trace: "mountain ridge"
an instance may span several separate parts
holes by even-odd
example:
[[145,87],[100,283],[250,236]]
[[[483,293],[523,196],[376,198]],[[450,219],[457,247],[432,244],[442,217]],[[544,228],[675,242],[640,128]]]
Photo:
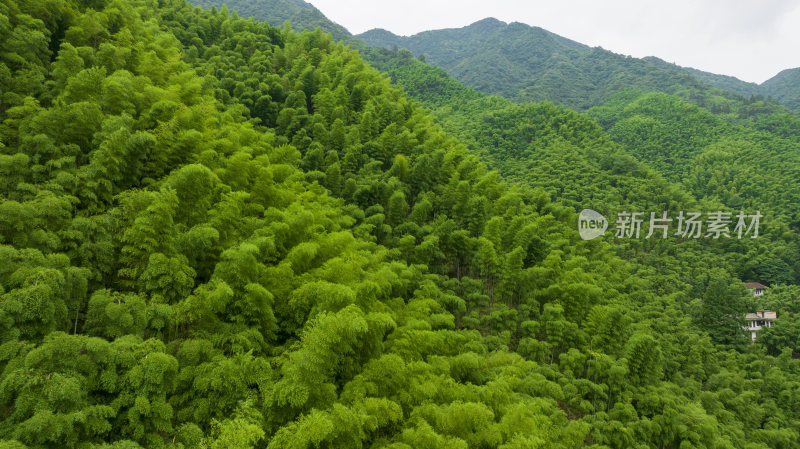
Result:
[[[656,56],[636,58],[607,50],[600,46],[592,47],[559,35],[542,28],[518,22],[507,23],[490,17],[459,28],[423,31],[410,36],[400,36],[384,29],[372,29],[354,36],[374,46],[406,48],[415,55],[424,55],[426,61],[442,67],[451,75],[470,86],[489,94],[496,94],[519,101],[539,101],[553,98],[558,104],[556,91],[571,83],[559,83],[559,87],[541,88],[541,79],[566,76],[568,80],[582,82],[581,77],[569,78],[569,74],[593,76],[593,68],[601,67],[600,72],[617,69],[613,74],[635,79],[645,71],[657,73],[656,78],[643,83],[638,87],[651,88],[667,79],[674,78],[658,89],[667,93],[677,93],[683,87],[698,83],[745,97],[761,96],[774,98],[795,112],[800,111],[800,90],[792,87],[800,78],[800,68],[797,76],[792,76],[794,69],[787,69],[761,84],[744,81],[733,76],[708,72],[667,62]],[[530,74],[522,79],[511,79],[509,88],[491,88],[487,83],[477,84],[473,71],[479,71],[481,65],[493,64],[507,67],[506,73],[517,72],[514,61],[508,58],[516,58],[516,65],[520,65]],[[584,102],[568,99],[561,104],[582,110],[590,107]],[[589,95],[601,86],[583,86],[584,94]],[[464,55],[452,54],[462,48],[472,48],[472,53]],[[613,84],[613,77],[594,84]],[[580,61],[581,55],[592,61]],[[601,101],[610,97],[601,93]],[[506,57],[498,59],[497,52]],[[594,51],[596,57],[588,57]]]
[[207,9],[214,7],[219,9],[225,6],[243,18],[253,17],[258,20],[268,22],[271,26],[280,27],[288,20],[294,26],[298,26],[298,32],[305,29],[312,30],[319,27],[324,31],[331,34],[335,40],[345,40],[353,36],[346,28],[332,21],[313,5],[303,0],[268,0],[248,1],[190,0],[190,4]]
[[[417,55],[424,55],[427,62],[441,67],[456,79],[487,94],[499,95],[519,102],[549,100],[579,110],[585,110],[606,100],[619,89],[635,87],[644,90],[659,90],[671,93],[689,90],[705,90],[707,86],[686,72],[676,69],[667,69],[650,61],[622,56],[598,47],[593,48],[542,29],[518,22],[509,24],[495,20],[483,20],[461,28],[429,31],[404,38],[385,32],[367,32],[355,36],[370,45],[405,48]],[[380,38],[379,42],[370,39],[377,34]]]
[[[298,30],[320,28],[334,37],[358,48],[362,41],[370,45],[390,49],[396,45],[400,48],[419,47],[424,39],[437,39],[442,34],[451,36],[467,29],[475,34],[491,34],[500,38],[486,50],[494,53],[501,48],[504,39],[516,41],[511,60],[494,56],[488,59],[477,56],[459,59],[454,55],[442,60],[426,49],[408,48],[415,56],[424,55],[427,61],[443,68],[450,74],[466,84],[485,93],[500,95],[518,101],[537,101],[550,100],[582,111],[603,103],[623,84],[637,81],[641,90],[657,90],[672,94],[711,87],[743,97],[772,97],[796,113],[800,112],[800,88],[793,87],[800,78],[789,76],[794,69],[787,69],[761,84],[747,82],[729,75],[712,73],[667,62],[656,56],[636,58],[606,50],[602,46],[592,47],[557,34],[540,27],[519,22],[506,22],[493,17],[484,18],[463,27],[428,30],[408,36],[402,36],[378,27],[353,36],[345,27],[332,21],[311,3],[301,0],[189,0],[192,4],[206,8],[226,6],[243,17],[250,17],[267,22],[274,26],[282,26],[287,19]],[[514,34],[526,33],[535,48],[543,38],[547,44],[543,49],[551,60],[532,76],[526,76],[525,72],[531,68],[512,60],[528,54],[524,44]],[[621,72],[624,79],[596,79],[597,74],[585,68],[601,67],[600,72],[619,74],[620,63],[631,68]],[[575,58],[554,54],[553,45],[585,57],[584,67],[575,67]],[[480,78],[510,76],[509,88],[499,88],[494,80]],[[476,41],[460,36],[449,41],[451,45]],[[573,90],[565,99],[559,98],[558,90]],[[610,85],[610,92],[602,92],[604,85]],[[479,73],[471,73],[477,66]],[[480,41],[486,43],[485,35]]]
[[439,32],[449,32],[458,31],[467,28],[482,32],[494,32],[510,27],[521,27],[528,28],[544,33],[549,36],[567,43],[571,44],[576,48],[591,49],[592,47],[574,40],[564,37],[538,26],[532,25],[517,21],[507,22],[490,16],[461,27],[453,27],[430,30],[426,30],[410,35],[399,35],[391,31],[384,28],[373,28],[354,36],[361,37],[375,33],[386,34],[396,38],[407,39]]
[[[710,211],[732,204],[714,193],[742,194],[734,206],[746,206],[754,191],[782,211],[798,210],[797,180],[769,176],[800,167],[800,152],[759,147],[771,131],[759,128],[736,152],[751,157],[738,164],[728,145],[706,148],[728,119],[658,91],[639,98],[625,97],[585,115],[548,102],[522,104],[468,90],[440,69],[397,51],[345,45],[320,30],[302,32],[240,17],[226,7],[203,10],[182,1],[118,0],[112,2],[4,0],[0,12],[0,256],[0,449],[281,449],[285,448],[466,449],[788,448],[800,439],[800,284],[800,277],[786,280],[799,248],[798,235],[771,217],[761,240],[689,239],[678,248],[664,238],[584,240],[579,231],[577,206],[641,206],[673,211],[696,204]],[[698,204],[621,150],[629,143],[634,151],[679,145],[692,153],[709,149],[693,178],[703,201]],[[734,266],[763,256],[770,292],[757,300],[745,288]],[[491,169],[460,140],[471,135],[478,151],[521,162],[505,168],[539,183],[513,183]],[[742,327],[758,300],[781,317],[752,343]],[[398,84],[440,99],[443,120],[461,136],[452,135]],[[769,121],[800,147],[800,117]],[[630,243],[646,264],[635,264],[616,255]],[[687,247],[715,247],[724,258],[706,258]],[[372,61],[386,56],[396,85]],[[741,191],[727,181],[734,170],[760,165],[739,175]],[[770,153],[778,157],[763,171],[760,164]],[[311,10],[296,2],[283,2],[301,12]],[[773,201],[789,193],[785,207]]]

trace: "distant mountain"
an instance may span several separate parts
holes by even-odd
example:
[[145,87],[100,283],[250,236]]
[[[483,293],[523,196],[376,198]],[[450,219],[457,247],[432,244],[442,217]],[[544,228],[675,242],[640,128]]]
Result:
[[687,67],[683,69],[700,80],[720,89],[731,91],[747,97],[754,96],[770,97],[782,104],[788,109],[796,113],[800,113],[800,68],[787,69],[782,71],[772,78],[760,84],[743,81],[731,76],[714,74]]
[[734,77],[714,74],[669,63],[655,57],[635,58],[614,53],[598,47],[593,48],[539,28],[516,22],[508,24],[492,17],[462,28],[427,31],[408,37],[398,36],[386,30],[374,29],[356,36],[371,45],[386,48],[404,48],[445,70],[456,79],[484,93],[499,95],[517,101],[537,101],[548,100],[580,110],[604,103],[618,91],[634,89],[676,94],[711,110],[721,97],[730,99],[733,94],[744,97],[759,96],[773,96],[796,112],[800,110],[800,71],[790,73],[760,85],[739,80]]
[[274,26],[281,26],[288,20],[291,24],[293,29],[298,31],[307,30],[313,30],[318,27],[330,34],[337,40],[342,40],[352,36],[346,29],[330,20],[314,6],[302,0],[188,0],[193,4],[208,9],[213,6],[219,9],[225,4],[231,11],[236,11],[239,16],[243,18],[251,17],[260,21],[265,21]]
[[782,71],[772,78],[764,82],[761,86],[767,95],[771,96],[779,101],[791,110],[796,112],[800,111],[800,68],[794,68]]
[[761,85],[746,82],[730,76],[714,74],[669,63],[656,57],[634,58],[576,42],[543,29],[515,22],[509,24],[493,18],[487,18],[462,28],[427,31],[408,37],[398,36],[386,30],[374,29],[354,37],[343,27],[330,20],[312,4],[301,0],[188,0],[193,4],[206,8],[226,6],[243,18],[251,17],[281,27],[287,19],[295,30],[320,28],[338,40],[343,40],[364,52],[369,52],[362,41],[371,46],[390,49],[395,46],[407,49],[417,56],[424,55],[426,61],[443,68],[452,76],[467,85],[484,93],[499,95],[517,101],[551,101],[583,111],[608,101],[616,92],[624,90],[658,91],[678,95],[714,112],[729,112],[718,107],[737,95],[747,98],[754,96],[773,97],[795,112],[800,112],[800,69],[786,70]]
[[371,54],[370,62],[431,111],[438,123],[506,179],[547,191],[552,197],[578,210],[590,203],[604,215],[612,211],[677,207],[697,207],[759,210],[770,217],[770,245],[752,241],[745,246],[716,248],[687,242],[679,250],[634,246],[620,253],[624,258],[663,267],[664,258],[676,258],[684,271],[677,277],[690,279],[706,265],[723,266],[743,277],[778,282],[800,277],[800,267],[794,250],[800,243],[794,230],[800,229],[800,215],[796,212],[800,199],[796,174],[800,161],[800,117],[786,112],[783,106],[749,98],[724,104],[731,112],[717,115],[677,97],[655,92],[626,91],[615,95],[610,101],[581,114],[546,102],[517,104],[504,98],[483,95],[451,78],[443,69],[422,63],[404,51],[378,50]]
[[764,94],[762,87],[758,84],[744,81],[732,76],[711,73],[688,67],[681,68],[702,81],[717,88],[734,92],[746,97]]
[[655,59],[640,59],[624,56],[599,48],[593,48],[565,38],[540,28],[516,22],[508,24],[490,17],[463,28],[429,31],[408,37],[397,36],[385,30],[372,30],[356,36],[371,45],[391,48],[395,46],[407,49],[416,55],[424,55],[425,60],[441,67],[454,77],[469,86],[488,94],[493,94],[519,101],[537,101],[548,100],[581,110],[603,103],[615,92],[628,89],[655,90],[670,93],[707,90],[709,86],[678,67]]

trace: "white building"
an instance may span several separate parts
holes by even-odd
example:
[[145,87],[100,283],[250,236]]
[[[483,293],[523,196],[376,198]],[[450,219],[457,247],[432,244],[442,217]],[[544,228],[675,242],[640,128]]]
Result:
[[760,283],[756,282],[747,282],[749,283],[745,283],[745,287],[750,290],[753,291],[754,296],[760,296],[764,294],[766,289],[766,286]]
[[776,311],[768,311],[762,310],[755,313],[748,313],[745,318],[747,322],[747,326],[745,328],[750,334],[752,340],[755,341],[757,333],[764,327],[770,328],[776,317]]

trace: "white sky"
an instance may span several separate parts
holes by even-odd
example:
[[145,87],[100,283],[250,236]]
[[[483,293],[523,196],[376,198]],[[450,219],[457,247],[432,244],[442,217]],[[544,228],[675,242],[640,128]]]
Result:
[[631,0],[352,0],[308,0],[329,18],[356,34],[375,28],[383,28],[400,35],[411,35],[425,30],[461,27],[487,17],[493,17],[508,22],[516,21],[539,27],[579,42],[635,57],[656,56],[670,62],[711,72],[735,76],[743,80],[760,83],[784,69],[800,67],[800,0],[675,0],[669,1]]

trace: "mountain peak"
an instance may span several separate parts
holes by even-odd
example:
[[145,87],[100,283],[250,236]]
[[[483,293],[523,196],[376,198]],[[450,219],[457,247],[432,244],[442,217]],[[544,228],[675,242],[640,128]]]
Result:
[[331,33],[335,39],[340,40],[348,38],[352,35],[343,27],[331,21],[314,6],[303,0],[188,0],[192,4],[205,8],[213,6],[220,8],[225,4],[231,11],[236,11],[241,18],[253,17],[257,20],[268,22],[272,26],[281,27],[288,20],[296,31],[313,30],[319,26],[324,32]]
[[461,28],[462,29],[468,30],[476,32],[490,32],[504,28],[509,24],[493,17],[487,17],[471,24],[465,27]]
[[373,28],[362,33],[357,36],[368,36],[377,37],[382,36],[399,37],[399,36],[383,28]]
[[492,17],[488,17],[483,19],[482,19],[471,24],[470,26],[481,25],[507,25],[507,23],[496,18]]

